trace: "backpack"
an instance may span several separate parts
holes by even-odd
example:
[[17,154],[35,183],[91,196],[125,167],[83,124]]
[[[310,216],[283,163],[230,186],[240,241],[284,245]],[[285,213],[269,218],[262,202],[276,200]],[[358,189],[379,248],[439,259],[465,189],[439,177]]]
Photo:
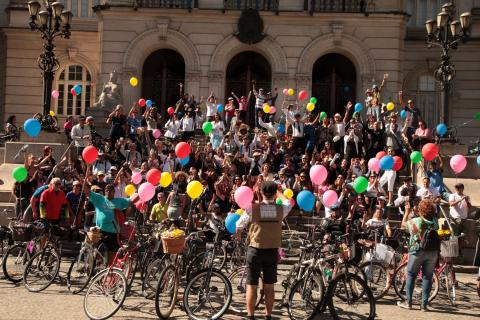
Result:
[[420,241],[419,248],[425,251],[440,251],[441,240],[436,230],[430,226],[427,225],[427,228],[424,232]]

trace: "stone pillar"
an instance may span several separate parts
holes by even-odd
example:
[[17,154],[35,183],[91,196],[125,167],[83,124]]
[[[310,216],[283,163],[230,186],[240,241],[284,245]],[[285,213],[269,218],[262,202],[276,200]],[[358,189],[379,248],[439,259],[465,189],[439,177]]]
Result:
[[189,94],[190,95],[194,95],[197,100],[200,98],[200,75],[201,75],[199,71],[190,71],[185,74],[185,85],[184,92]]
[[[296,77],[296,95],[299,91],[304,90],[308,91],[308,96],[310,97],[312,93],[312,75],[310,74],[297,74]],[[301,102],[306,104],[306,101]]]
[[209,91],[208,95],[212,91],[213,91],[219,103],[223,103],[224,99],[224,90],[225,92],[224,79],[225,79],[224,72],[220,71],[212,71],[208,73]]

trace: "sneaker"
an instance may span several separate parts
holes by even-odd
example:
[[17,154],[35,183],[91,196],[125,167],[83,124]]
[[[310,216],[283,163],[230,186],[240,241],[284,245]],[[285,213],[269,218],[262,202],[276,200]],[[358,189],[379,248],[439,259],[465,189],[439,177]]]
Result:
[[400,308],[411,310],[412,309],[412,305],[410,304],[406,301],[398,301],[397,304]]
[[420,309],[422,312],[426,312],[430,311],[430,308],[429,310],[428,305],[422,305],[421,304]]

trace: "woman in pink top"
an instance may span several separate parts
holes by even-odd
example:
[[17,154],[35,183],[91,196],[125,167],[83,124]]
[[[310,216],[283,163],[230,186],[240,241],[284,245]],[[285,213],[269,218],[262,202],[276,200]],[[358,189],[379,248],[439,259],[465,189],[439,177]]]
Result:
[[232,97],[229,97],[228,100],[227,104],[225,106],[225,119],[226,127],[229,128],[231,127],[231,121],[235,114],[235,106],[234,101]]
[[250,91],[248,95],[248,97],[242,96],[239,100],[238,96],[236,96],[234,92],[231,92],[233,97],[235,98],[239,106],[240,114],[240,118],[244,124],[246,121],[246,117],[248,108],[248,104],[250,100],[252,91]]
[[412,137],[415,150],[419,150],[427,143],[429,143],[433,141],[432,134],[432,130],[428,128],[427,127],[426,123],[423,121],[419,121],[419,126]]

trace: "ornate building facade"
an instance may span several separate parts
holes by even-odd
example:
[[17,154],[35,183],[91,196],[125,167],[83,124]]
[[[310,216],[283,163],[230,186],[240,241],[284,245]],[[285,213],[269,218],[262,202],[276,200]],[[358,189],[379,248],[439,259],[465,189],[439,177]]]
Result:
[[[420,108],[428,125],[433,126],[443,120],[440,89],[432,74],[440,59],[440,49],[426,47],[424,21],[435,18],[444,1],[434,0],[161,0],[60,0],[74,13],[71,40],[57,39],[56,54],[60,63],[53,86],[61,95],[52,101],[51,109],[61,118],[71,115],[86,114],[98,98],[111,72],[116,71],[124,105],[128,108],[141,97],[153,100],[163,112],[179,98],[179,83],[184,83],[184,91],[198,98],[214,93],[220,102],[229,97],[232,91],[239,95],[246,95],[251,88],[251,81],[268,90],[291,88],[306,90],[318,100],[318,107],[329,114],[343,111],[347,101],[363,101],[365,89],[380,81],[386,72],[389,76],[382,94],[384,100],[397,101],[397,94],[401,89]],[[42,79],[36,60],[42,49],[40,35],[28,29],[28,11],[24,0],[10,0],[0,21],[0,113],[5,118],[15,113],[21,121],[42,110]],[[457,71],[450,98],[449,124],[458,125],[471,119],[480,108],[480,0],[454,1],[458,13],[470,11],[473,16],[471,38],[451,56]],[[478,136],[480,125],[478,121],[458,129],[458,134],[465,143]],[[82,94],[75,97],[68,93],[74,85],[82,85]],[[136,87],[130,86],[129,80],[133,75],[140,80]]]

